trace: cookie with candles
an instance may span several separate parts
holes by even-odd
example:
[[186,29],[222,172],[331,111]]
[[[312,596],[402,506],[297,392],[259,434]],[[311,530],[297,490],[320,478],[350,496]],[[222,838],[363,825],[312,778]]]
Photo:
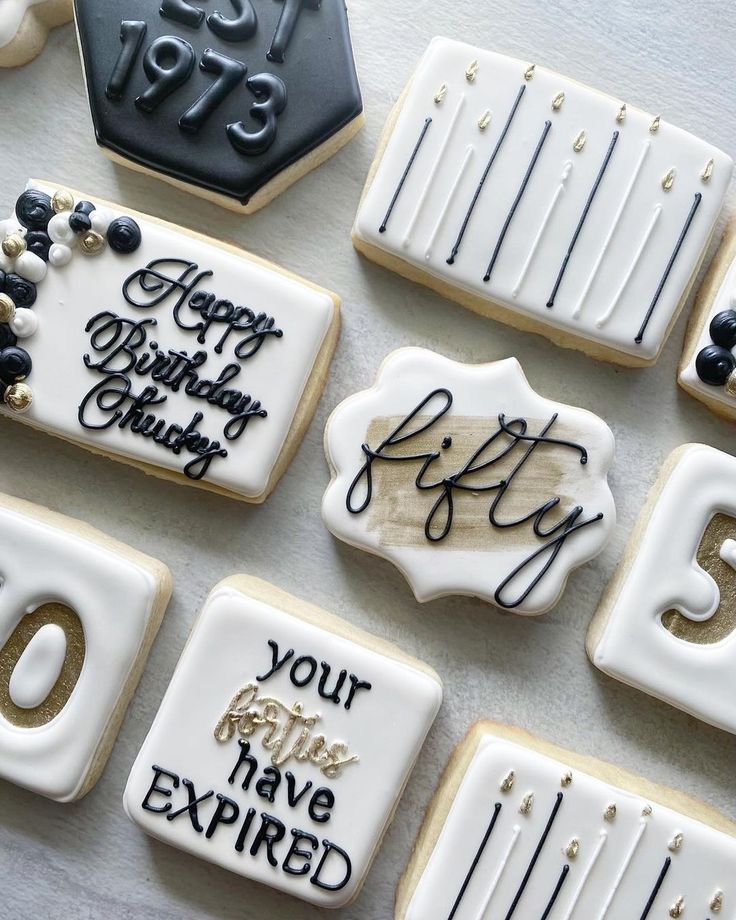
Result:
[[668,458],[641,514],[619,569],[608,587],[589,630],[587,645],[590,661],[607,674],[640,689],[726,731],[736,733],[736,688],[733,677],[736,664],[736,458],[706,445],[692,444],[679,448]]
[[335,153],[357,133],[363,122],[361,94],[355,67],[344,0],[231,0],[210,9],[200,0],[126,0],[101,5],[97,0],[75,0],[75,16],[89,99],[97,140],[103,152],[116,162],[157,177],[232,210],[252,214]]
[[353,231],[355,247],[371,259],[482,314],[614,363],[637,366],[654,363],[684,303],[710,238],[732,175],[732,161],[724,153],[654,115],[539,66],[441,37],[432,42],[390,118],[366,186]]
[[461,920],[543,918],[562,920],[601,918],[612,920],[732,916],[736,897],[732,868],[736,859],[736,824],[707,805],[595,759],[566,751],[516,728],[486,721],[477,723],[454,752],[426,816],[407,869],[397,891],[395,920]]
[[558,603],[571,571],[599,554],[615,526],[615,505],[606,479],[614,454],[614,437],[606,424],[590,412],[545,399],[531,388],[516,358],[476,365],[460,364],[426,349],[406,348],[394,352],[384,361],[374,387],[349,397],[331,414],[324,439],[332,478],[323,499],[322,513],[326,526],[338,539],[391,561],[407,578],[419,602],[454,594],[476,596],[505,610],[526,615],[539,615]]
[[82,523],[31,503],[0,494],[0,695],[0,777],[62,803],[81,798],[96,784],[105,766],[171,594],[171,575],[164,564]]
[[128,814],[144,831],[179,849],[323,908],[339,908],[356,898],[441,703],[442,685],[433,670],[391,645],[258,579],[235,575],[216,586],[205,602],[157,715],[130,774],[123,801]]
[[323,387],[339,333],[339,299],[331,293],[239,249],[100,199],[32,180],[17,201],[14,215],[0,224],[0,413],[167,479],[204,488],[252,503],[264,500],[286,468],[311,419]]
[[0,68],[22,66],[41,54],[50,30],[73,19],[73,0],[4,0],[0,5]]

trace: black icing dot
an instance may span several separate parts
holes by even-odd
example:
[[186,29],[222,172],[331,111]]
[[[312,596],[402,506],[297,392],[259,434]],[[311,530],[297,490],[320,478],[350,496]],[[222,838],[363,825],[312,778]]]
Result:
[[113,251],[123,254],[128,254],[137,250],[140,245],[142,237],[140,229],[138,225],[132,218],[124,216],[117,218],[110,223],[107,233],[108,242]]
[[720,312],[712,319],[710,326],[710,335],[713,342],[717,345],[730,349],[736,346],[736,311],[728,309]]
[[0,324],[0,350],[4,349],[17,343],[17,338],[8,325]]
[[23,349],[16,346],[9,346],[0,351],[0,379],[9,384],[21,381],[27,378],[31,372],[32,366],[32,362],[29,354]]
[[96,211],[95,205],[88,201],[80,201],[75,208],[75,213],[80,213],[89,216],[95,209]]
[[69,224],[72,230],[76,233],[81,233],[89,231],[91,228],[91,221],[88,215],[83,212],[76,212],[76,211],[69,216]]
[[729,376],[736,368],[736,360],[730,350],[718,345],[708,345],[700,351],[696,359],[696,371],[699,377],[704,383],[714,386],[721,386],[725,384]]
[[18,221],[29,230],[46,230],[49,222],[54,215],[51,199],[46,193],[36,189],[28,189],[21,194],[16,203],[15,210]]
[[49,252],[52,242],[49,236],[43,231],[38,230],[36,231],[29,231],[25,238],[28,251],[29,251],[45,261],[48,261]]
[[36,301],[37,295],[36,285],[34,283],[22,278],[15,274],[7,274],[5,277],[5,283],[3,291],[14,301],[16,307],[27,308],[31,307]]
[[452,437],[450,436],[446,436],[443,440],[441,445],[443,449],[449,449],[452,445]]

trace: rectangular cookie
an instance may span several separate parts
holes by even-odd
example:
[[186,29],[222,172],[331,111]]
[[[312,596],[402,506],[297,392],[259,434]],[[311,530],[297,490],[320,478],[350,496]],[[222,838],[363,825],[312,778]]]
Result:
[[398,888],[395,920],[525,920],[533,918],[564,920],[632,920],[688,917],[732,916],[736,897],[733,868],[736,858],[736,825],[708,806],[595,759],[572,754],[516,728],[486,721],[477,723],[454,752],[426,816],[407,869]]
[[433,670],[394,647],[258,579],[235,575],[216,586],[205,602],[154,722],[130,774],[124,797],[126,812],[146,832],[171,845],[244,876],[328,909],[344,906],[358,894],[441,703],[442,684]]
[[171,577],[166,565],[82,523],[31,503],[0,494],[0,747],[0,777],[62,803],[81,798],[96,784],[105,766],[132,695],[136,687],[171,594]]
[[661,119],[548,70],[460,42],[434,39],[390,118],[366,185],[353,232],[354,245],[369,258],[482,314],[614,363],[636,366],[654,363],[685,301],[709,241],[732,174],[730,157]]
[[322,391],[339,332],[339,299],[331,293],[243,251],[148,216],[33,180],[17,202],[15,216],[0,224],[0,394],[0,410],[45,431],[173,481],[191,484],[250,502],[263,502],[284,472],[310,422]]

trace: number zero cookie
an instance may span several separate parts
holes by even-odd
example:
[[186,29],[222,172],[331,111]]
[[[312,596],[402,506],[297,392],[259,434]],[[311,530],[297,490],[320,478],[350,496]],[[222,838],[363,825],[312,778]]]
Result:
[[721,245],[699,292],[695,308],[689,322],[678,379],[681,387],[717,414],[729,420],[736,420],[736,332],[736,222],[732,222],[724,236]]
[[174,481],[192,484],[253,503],[263,501],[285,470],[310,421],[320,396],[339,333],[339,300],[335,295],[238,249],[119,206],[33,181],[18,199],[14,216],[0,225],[0,411],[77,444]]
[[692,444],[681,447],[668,458],[636,525],[620,568],[606,590],[588,634],[587,647],[590,660],[603,671],[720,728],[736,733],[736,477],[736,458],[706,445]]
[[73,17],[73,7],[72,0],[1,0],[0,5],[0,67],[16,67],[27,63],[40,54],[46,42],[49,30],[70,21]]
[[434,671],[394,647],[257,579],[236,575],[213,589],[193,630],[152,727],[132,769],[123,800],[129,817],[148,833],[184,851],[322,907],[341,907],[358,894],[442,699],[441,683]]
[[25,501],[0,494],[0,756],[0,777],[62,803],[80,799],[95,785],[104,768],[156,634],[172,590],[170,573],[165,565],[83,524]]
[[517,729],[490,722],[477,723],[454,753],[428,811],[408,867],[398,889],[395,920],[524,920],[531,918],[567,920],[639,920],[662,918],[732,916],[736,895],[733,867],[736,857],[736,825],[706,805],[597,760],[565,751]]
[[419,602],[453,594],[472,595],[519,614],[539,615],[558,603],[570,571],[599,554],[615,526],[615,506],[606,478],[613,459],[614,439],[609,427],[592,413],[543,398],[532,390],[515,358],[478,365],[462,365],[425,349],[406,348],[393,352],[382,364],[375,386],[345,400],[329,418],[324,441],[332,478],[323,500],[323,518],[328,529],[341,540],[392,561],[407,578]]
[[113,161],[159,178],[243,214],[256,211],[342,147],[358,132],[363,122],[361,94],[355,67],[344,0],[232,0],[206,11],[200,0],[127,0],[104,4],[96,0],[75,0],[75,16],[88,93],[98,144]]
[[540,332],[557,343],[615,363],[638,366],[654,363],[686,299],[712,233],[731,177],[732,161],[725,154],[661,119],[543,68],[454,41],[434,39],[390,119],[370,174],[353,232],[354,245],[369,258],[480,313],[525,330]]

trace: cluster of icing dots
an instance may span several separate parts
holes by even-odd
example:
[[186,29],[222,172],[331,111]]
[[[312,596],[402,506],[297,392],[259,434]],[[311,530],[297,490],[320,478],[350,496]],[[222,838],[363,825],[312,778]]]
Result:
[[701,381],[712,386],[725,386],[729,395],[736,396],[736,357],[733,352],[736,342],[736,309],[726,309],[715,315],[711,321],[709,331],[712,344],[705,346],[698,354],[696,360],[696,371]]
[[60,268],[70,263],[76,248],[87,257],[101,253],[108,245],[115,253],[128,254],[137,250],[141,242],[141,230],[131,217],[116,217],[110,212],[87,201],[76,202],[68,191],[60,190],[51,196],[40,190],[31,188],[23,192],[16,203],[14,218],[0,222],[0,398],[13,412],[25,412],[32,403],[33,393],[26,381],[31,372],[32,362],[29,353],[18,345],[18,340],[30,338],[38,330],[38,317],[32,308],[37,299],[37,286],[46,276],[49,266]]

